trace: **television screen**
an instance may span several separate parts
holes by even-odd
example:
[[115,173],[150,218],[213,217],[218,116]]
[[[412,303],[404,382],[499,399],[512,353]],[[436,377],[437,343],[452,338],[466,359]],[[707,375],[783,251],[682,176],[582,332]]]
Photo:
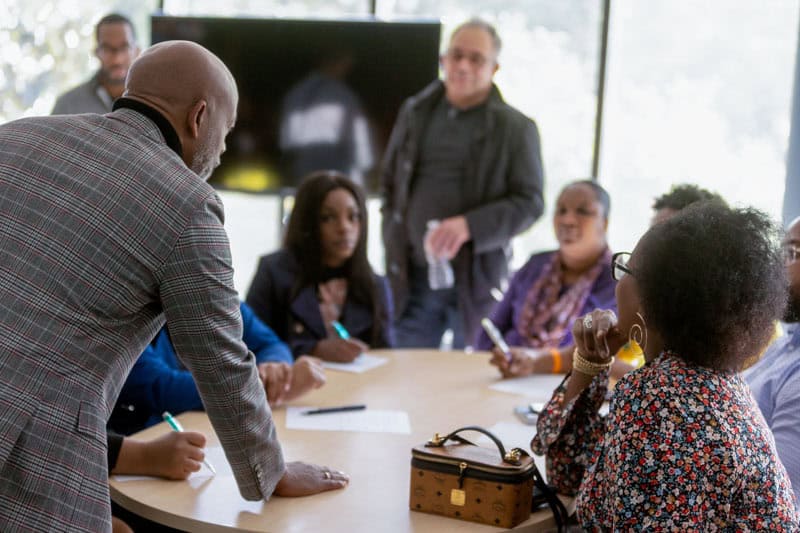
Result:
[[236,126],[227,139],[227,150],[210,181],[215,187],[256,192],[274,192],[295,187],[304,174],[317,169],[339,169],[374,193],[378,190],[377,169],[402,101],[438,77],[438,59],[441,28],[439,22],[393,22],[334,20],[307,20],[152,16],[152,43],[176,39],[189,40],[202,44],[222,59],[236,78],[240,96]]

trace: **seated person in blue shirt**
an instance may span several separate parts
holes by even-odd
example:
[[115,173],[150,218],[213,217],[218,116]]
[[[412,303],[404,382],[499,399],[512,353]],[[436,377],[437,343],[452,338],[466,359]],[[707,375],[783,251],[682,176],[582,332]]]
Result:
[[[176,414],[191,410],[203,410],[203,405],[191,374],[178,359],[166,328],[163,328],[138,359],[124,384],[108,426],[118,433],[129,434],[162,421],[162,412],[167,411]],[[307,356],[300,356],[293,364],[293,357],[288,347],[273,331],[257,318],[243,301],[240,305],[243,327],[243,341],[254,354],[258,367],[259,376],[265,388],[269,403],[273,407],[294,399],[311,390],[325,384],[324,372],[317,359]]]
[[[367,258],[367,214],[363,191],[342,174],[334,171],[320,171],[306,177],[297,192],[283,247],[280,251],[262,257],[247,296],[247,302],[258,316],[289,344],[294,355],[309,354],[330,361],[349,362],[369,348],[392,347],[394,334],[391,328],[392,302],[386,281],[374,273]],[[339,322],[349,334],[340,334],[334,325]]]
[[790,477],[795,496],[795,505],[800,507],[800,429],[800,349],[800,271],[800,218],[796,218],[789,226],[783,242],[783,251],[789,285],[789,297],[784,319],[786,333],[771,344],[759,361],[742,374],[748,383],[767,423],[773,434],[778,455]]

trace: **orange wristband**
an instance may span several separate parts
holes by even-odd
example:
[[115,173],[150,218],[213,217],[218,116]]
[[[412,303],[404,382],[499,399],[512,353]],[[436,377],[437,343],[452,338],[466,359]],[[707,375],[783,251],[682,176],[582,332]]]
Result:
[[552,355],[553,359],[553,366],[552,373],[555,374],[560,373],[562,369],[562,359],[560,351],[554,348],[550,350],[550,354]]

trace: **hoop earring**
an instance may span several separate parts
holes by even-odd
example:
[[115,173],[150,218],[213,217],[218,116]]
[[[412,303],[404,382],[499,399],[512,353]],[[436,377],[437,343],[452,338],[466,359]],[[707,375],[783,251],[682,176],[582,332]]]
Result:
[[641,313],[637,312],[636,315],[641,321],[644,327],[634,322],[629,331],[629,343],[639,346],[642,353],[643,353],[647,343],[647,331],[646,322]]

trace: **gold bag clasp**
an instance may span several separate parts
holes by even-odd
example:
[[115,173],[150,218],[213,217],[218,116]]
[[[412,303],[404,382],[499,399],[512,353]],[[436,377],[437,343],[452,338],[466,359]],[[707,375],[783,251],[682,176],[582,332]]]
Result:
[[431,438],[427,443],[427,445],[432,446],[442,446],[445,440],[445,437],[441,437],[439,433],[435,433],[434,437]]
[[508,451],[507,451],[504,457],[504,461],[511,464],[519,464],[521,457],[521,450],[518,448],[514,448]]

